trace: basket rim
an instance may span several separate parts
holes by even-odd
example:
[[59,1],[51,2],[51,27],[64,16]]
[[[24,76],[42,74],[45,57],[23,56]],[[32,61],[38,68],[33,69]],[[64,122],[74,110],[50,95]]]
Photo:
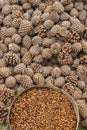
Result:
[[23,94],[30,90],[34,89],[35,88],[45,88],[52,89],[62,92],[68,99],[71,103],[73,107],[76,117],[77,121],[76,128],[76,130],[78,129],[80,119],[79,114],[79,110],[76,102],[71,95],[70,95],[65,91],[62,89],[58,88],[51,84],[52,85],[35,85],[31,86],[24,90],[14,98],[13,102],[12,102],[10,107],[8,109],[7,124],[8,123],[9,130],[13,130],[11,128],[10,122],[10,118],[11,110],[13,106],[13,105],[18,98]]

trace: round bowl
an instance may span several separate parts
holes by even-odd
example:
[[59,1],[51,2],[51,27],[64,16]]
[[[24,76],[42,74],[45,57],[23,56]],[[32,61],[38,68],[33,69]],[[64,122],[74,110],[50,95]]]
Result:
[[13,105],[18,98],[20,96],[24,93],[25,93],[30,90],[36,88],[46,88],[50,89],[50,88],[55,90],[58,91],[62,92],[65,96],[66,94],[66,96],[71,103],[73,107],[76,117],[77,121],[76,128],[75,130],[78,130],[79,120],[79,112],[78,107],[74,99],[67,93],[63,90],[56,87],[52,85],[43,85],[45,86],[41,85],[33,85],[35,86],[31,86],[22,92],[15,98],[10,107],[8,111],[8,118],[7,119],[9,127],[9,130],[13,130],[11,128],[10,122],[10,118],[11,110],[13,106]]

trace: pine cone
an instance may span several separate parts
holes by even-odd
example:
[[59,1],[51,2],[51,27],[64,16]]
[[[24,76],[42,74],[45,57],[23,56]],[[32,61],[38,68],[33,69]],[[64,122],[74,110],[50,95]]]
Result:
[[75,43],[79,41],[80,39],[80,38],[79,34],[74,31],[69,31],[68,35],[67,33],[67,38],[65,38],[69,41],[67,42],[74,43]]
[[20,59],[18,55],[12,52],[12,54],[10,51],[8,54],[7,52],[4,56],[4,58],[7,64],[12,66],[16,65],[20,63]]
[[61,52],[58,56],[57,60],[59,63],[59,64],[63,65],[67,65],[71,64],[73,60],[72,61],[72,56],[70,54],[63,51],[64,52]]

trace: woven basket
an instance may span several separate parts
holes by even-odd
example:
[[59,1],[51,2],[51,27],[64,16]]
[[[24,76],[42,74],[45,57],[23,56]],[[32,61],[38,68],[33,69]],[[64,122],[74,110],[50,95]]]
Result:
[[10,107],[8,111],[8,115],[7,119],[9,127],[9,130],[12,130],[10,124],[10,113],[14,103],[18,98],[20,96],[24,93],[25,93],[30,90],[34,88],[50,88],[54,89],[58,91],[60,91],[65,95],[66,95],[69,100],[71,103],[74,109],[77,120],[76,130],[78,130],[79,120],[79,112],[78,107],[74,99],[67,93],[63,90],[56,87],[52,85],[46,85],[48,86],[44,85],[45,86],[41,85],[34,85],[36,86],[32,86],[28,88],[22,92],[15,98]]

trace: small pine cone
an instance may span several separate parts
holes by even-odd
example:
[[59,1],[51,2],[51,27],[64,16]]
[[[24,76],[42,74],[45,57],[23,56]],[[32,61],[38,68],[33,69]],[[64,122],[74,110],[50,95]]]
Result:
[[23,18],[22,12],[17,10],[15,12],[13,9],[12,14],[13,15],[11,15],[13,19],[16,18]]
[[87,55],[82,55],[84,56],[80,57],[80,63],[87,67]]
[[68,21],[62,21],[62,23],[60,25],[65,28],[68,29],[70,28],[70,22]]
[[73,95],[74,91],[74,86],[69,82],[67,83],[65,83],[62,87],[62,89],[68,93],[68,94]]
[[73,95],[73,98],[76,100],[74,101],[78,100],[82,98],[82,92],[79,88],[75,87]]
[[71,12],[70,10],[70,15],[74,17],[78,17],[79,13],[77,9],[76,8],[72,8]]
[[53,43],[50,47],[50,49],[52,53],[52,54],[56,55],[60,53],[61,48],[60,44],[56,43]]
[[45,80],[44,76],[40,73],[35,73],[33,77],[33,80],[36,85],[42,84],[43,86],[45,84]]
[[85,10],[81,10],[83,11],[79,12],[79,19],[82,21],[86,20],[87,12]]
[[33,16],[31,19],[32,24],[35,26],[37,26],[39,24],[40,20],[40,16],[38,14],[37,16]]
[[70,11],[73,7],[74,6],[73,2],[70,2],[70,4],[67,4],[65,7],[65,11]]
[[54,80],[54,85],[57,87],[62,87],[63,86],[65,82],[64,77],[58,77],[58,78]]
[[14,43],[11,43],[8,45],[9,51],[12,51],[16,53],[20,51],[20,46],[18,46],[18,45]]
[[17,83],[20,83],[20,79],[22,75],[20,74],[18,74],[13,77],[15,78]]
[[44,77],[46,77],[50,75],[52,70],[52,67],[50,66],[46,66],[41,69],[43,69],[42,73]]
[[6,36],[8,37],[12,37],[15,33],[16,35],[16,31],[17,31],[15,28],[11,27],[7,29],[7,33]]
[[77,102],[76,102],[78,106],[81,117],[86,118],[87,118],[87,106],[84,101],[85,100],[77,100]]
[[64,7],[63,6],[60,2],[57,1],[53,3],[53,8],[56,12],[57,10],[57,13],[60,13],[64,11]]
[[34,57],[33,60],[34,62],[38,63],[42,63],[43,62],[43,58],[42,55],[38,55]]
[[57,23],[59,20],[59,16],[57,12],[56,11],[52,11],[51,13],[50,11],[50,17],[53,22]]
[[35,45],[41,45],[42,41],[42,38],[39,36],[34,36],[32,39],[32,44]]
[[61,67],[61,72],[63,76],[65,76],[69,75],[71,70],[69,66],[68,65],[64,65],[62,66]]
[[38,5],[42,2],[39,0],[29,0],[30,4],[35,7],[38,6],[40,6]]
[[22,62],[26,65],[29,65],[32,61],[32,57],[29,51],[27,52],[26,52],[22,58]]
[[67,38],[65,38],[69,41],[67,42],[73,43],[78,42],[80,38],[79,34],[77,32],[73,31],[69,31],[67,35]]
[[7,46],[3,43],[0,43],[0,51],[4,52],[5,54],[8,50]]
[[71,0],[61,0],[61,2],[63,5],[67,5],[71,3]]
[[11,43],[13,42],[12,38],[8,37],[7,36],[4,40],[4,44],[7,46]]
[[49,48],[45,48],[42,52],[42,57],[45,59],[50,59],[52,56],[51,50]]
[[54,23],[53,22],[52,20],[46,20],[43,25],[46,29],[51,29],[52,28]]
[[83,2],[75,2],[75,8],[80,11],[81,10],[83,10],[84,4],[83,6]]
[[86,55],[87,53],[87,41],[83,40],[81,42],[83,51]]
[[39,45],[35,45],[30,48],[30,53],[32,56],[36,56],[40,53],[40,49]]
[[34,28],[34,33],[42,38],[46,37],[46,29],[42,26],[44,25],[39,24],[41,25],[38,25],[38,26]]
[[5,27],[1,27],[0,36],[2,41],[3,40],[6,38],[7,34],[7,28]]
[[33,81],[32,80],[29,76],[25,75],[21,75],[20,79],[20,83],[22,86],[23,87],[26,89],[26,88],[31,87],[32,84],[33,86]]
[[51,72],[51,74],[53,78],[57,78],[61,76],[61,69],[58,67],[54,67]]
[[6,77],[5,84],[8,88],[12,88],[15,87],[16,83],[16,79],[12,76],[9,76],[7,79]]
[[6,65],[6,63],[4,59],[0,59],[0,68],[3,67],[7,66]]
[[26,20],[23,20],[20,25],[18,33],[22,36],[25,36],[26,35],[31,31],[32,27],[32,23]]
[[19,28],[20,24],[21,24],[22,20],[21,18],[14,18],[12,22],[12,26],[15,28]]
[[29,14],[34,14],[31,16],[37,16],[37,15],[41,16],[42,14],[42,12],[38,9],[36,9],[33,13],[33,10],[30,11]]
[[12,24],[12,20],[11,15],[6,16],[3,20],[3,25],[7,27],[10,27]]
[[70,65],[73,61],[72,57],[69,53],[63,52],[62,52],[58,55],[57,60],[59,63],[59,64],[64,65]]
[[79,59],[75,59],[73,62],[73,63],[72,67],[77,68],[79,66],[80,60]]
[[28,49],[31,47],[31,38],[27,35],[25,35],[22,42],[24,47]]
[[6,67],[1,67],[0,70],[0,76],[2,76],[4,78],[8,77],[11,73],[11,72],[10,68]]
[[72,30],[78,33],[83,33],[84,31],[84,25],[80,23],[76,23],[71,25],[71,30]]
[[46,79],[46,84],[48,85],[53,84],[54,80],[52,76],[48,76]]
[[40,3],[39,5],[39,9],[40,11],[44,11],[45,9],[45,4],[44,3]]
[[82,48],[82,47],[81,43],[77,42],[78,43],[74,43],[72,46],[72,51],[76,52],[77,53],[81,52]]
[[66,28],[59,26],[57,29],[56,37],[61,40],[65,40],[67,36],[68,32],[68,30]]
[[71,17],[70,16],[68,13],[64,12],[62,12],[60,16],[60,20],[65,21],[63,20],[67,20]]
[[22,7],[24,9],[22,10],[27,10],[31,8],[31,4],[27,2],[25,2]]
[[[20,35],[18,34],[14,34],[12,37],[13,42],[17,44],[20,44],[22,39]],[[11,43],[12,43],[12,42],[11,41]]]
[[70,19],[69,19],[71,24],[75,24],[75,23],[79,24],[80,23],[81,24],[80,20],[78,18],[74,17],[70,17]]
[[14,96],[14,90],[12,90],[6,87],[5,84],[1,84],[0,87],[0,100],[4,102],[5,101],[6,101],[6,105],[11,105],[11,102]]
[[26,68],[25,69],[24,74],[31,77],[32,78],[34,74],[33,70],[31,69],[33,68],[28,67]]
[[20,54],[21,56],[25,56],[23,55],[29,50],[23,47],[21,47]]
[[45,22],[45,21],[50,19],[50,17],[49,13],[43,13],[41,17],[41,21]]
[[26,20],[30,20],[30,14],[27,12],[26,11],[23,15],[23,18]]
[[46,8],[45,8],[44,12],[47,13],[51,12],[53,10],[53,6],[52,5],[48,5],[48,7],[45,3]]
[[23,74],[26,68],[25,64],[23,63],[21,63],[19,64],[14,67],[14,73],[17,74]]
[[18,4],[19,0],[10,0],[10,3],[13,4]]
[[32,68],[34,73],[41,73],[42,71],[42,66],[41,65],[34,62],[34,63],[31,64],[31,68]]
[[74,85],[72,86],[77,85],[78,76],[76,75],[68,75],[70,76],[66,76],[65,79],[66,82],[70,82]]
[[79,78],[79,79],[84,80],[86,76],[87,72],[87,68],[85,66],[81,65],[80,64],[77,68],[77,74]]
[[2,13],[5,15],[7,15],[11,13],[11,6],[7,4],[8,5],[5,5],[2,9]]
[[63,52],[64,51],[70,53],[72,48],[71,49],[71,44],[70,43],[67,43],[63,44],[61,48]]
[[20,58],[17,54],[13,53],[9,53],[11,52],[7,53],[4,55],[4,58],[7,64],[13,66],[20,63]]
[[53,42],[52,39],[48,38],[44,38],[43,41],[42,46],[45,47],[50,47],[51,46]]
[[86,84],[85,83],[83,80],[78,80],[77,83],[78,88],[82,89],[81,90],[85,89]]

